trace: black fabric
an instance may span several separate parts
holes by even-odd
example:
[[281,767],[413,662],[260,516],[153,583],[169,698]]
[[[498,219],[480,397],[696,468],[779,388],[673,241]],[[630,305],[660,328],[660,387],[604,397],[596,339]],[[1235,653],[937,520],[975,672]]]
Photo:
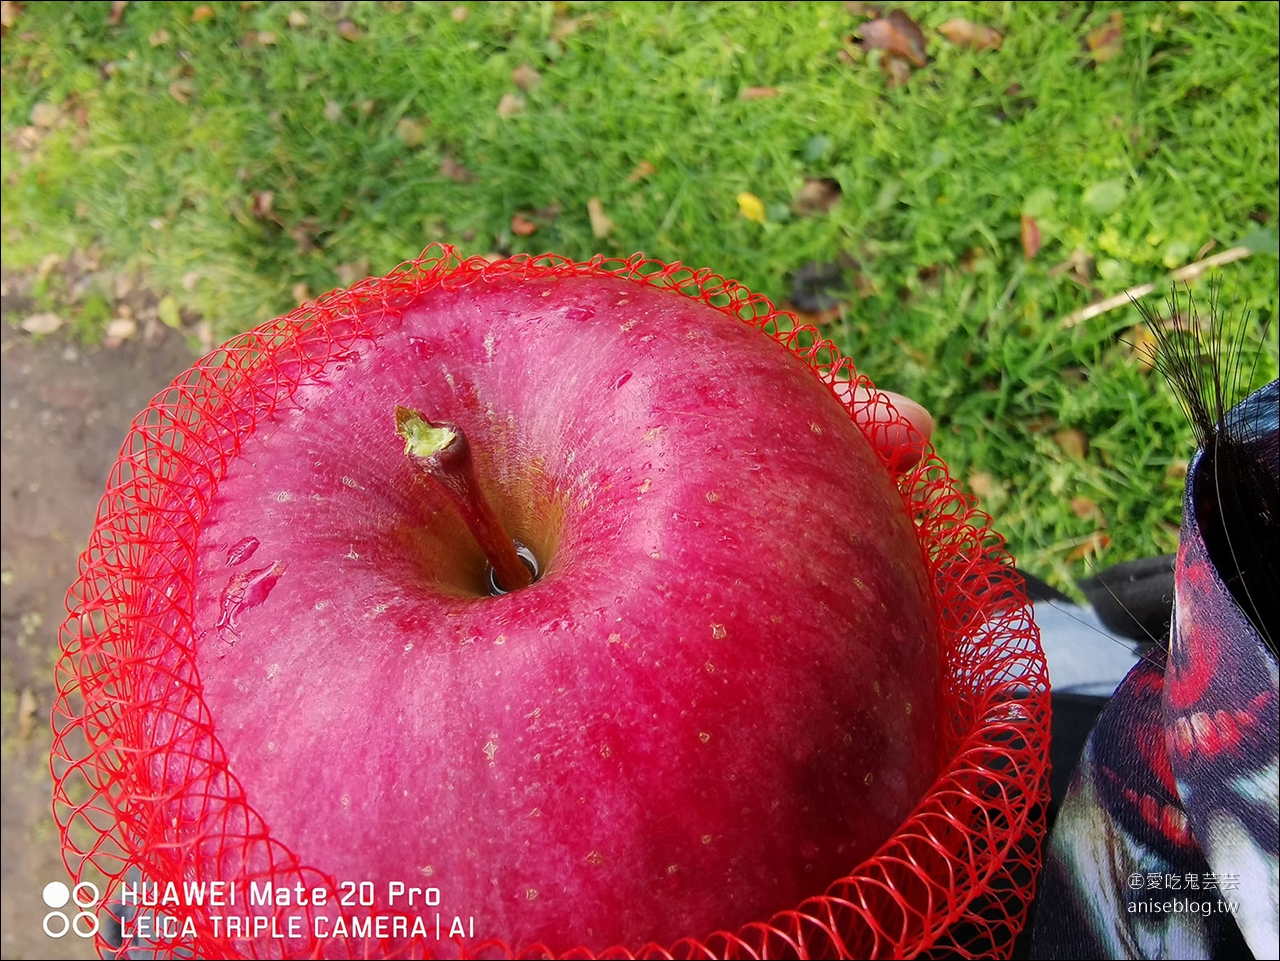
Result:
[[[1108,699],[1074,694],[1052,695],[1050,798],[1047,817],[1046,832],[1051,831],[1077,762],[1086,741]],[[1214,959],[1245,959],[1253,957],[1236,924],[1224,924],[1214,951]],[[1029,959],[1031,955],[1031,936],[1040,907],[1041,884],[1037,886],[1036,896],[1029,910],[1026,925],[1016,941],[1011,957],[1015,959]]]
[[1059,603],[1074,604],[1074,600],[1067,595],[1053,587],[1038,577],[1018,568],[1019,575],[1023,578],[1027,595],[1032,602],[1050,601]]
[[1136,641],[1157,642],[1167,638],[1173,614],[1175,553],[1115,565],[1077,583],[1105,626],[1113,633]]

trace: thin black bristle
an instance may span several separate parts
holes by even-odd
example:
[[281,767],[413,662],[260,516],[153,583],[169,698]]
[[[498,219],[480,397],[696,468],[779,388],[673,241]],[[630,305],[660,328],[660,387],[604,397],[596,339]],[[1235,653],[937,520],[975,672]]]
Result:
[[1151,362],[1170,384],[1185,411],[1203,453],[1192,488],[1192,502],[1211,560],[1235,599],[1274,654],[1280,611],[1280,502],[1274,451],[1274,437],[1266,438],[1267,410],[1251,406],[1246,417],[1229,416],[1252,384],[1261,350],[1248,365],[1245,355],[1250,315],[1246,310],[1231,324],[1221,312],[1221,287],[1215,283],[1210,289],[1207,323],[1202,322],[1188,287],[1185,312],[1180,312],[1177,288],[1168,297],[1169,320],[1163,320],[1143,304],[1136,304],[1157,343]]

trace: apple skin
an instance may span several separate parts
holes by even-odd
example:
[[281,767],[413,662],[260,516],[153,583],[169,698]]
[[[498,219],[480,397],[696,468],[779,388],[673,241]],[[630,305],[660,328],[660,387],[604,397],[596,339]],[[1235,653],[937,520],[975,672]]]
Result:
[[[941,670],[934,605],[923,554],[894,483],[830,387],[788,349],[745,323],[678,294],[608,277],[496,281],[428,292],[305,383],[247,438],[222,480],[199,536],[196,561],[197,664],[205,702],[231,770],[274,839],[334,880],[436,885],[444,915],[475,915],[477,936],[566,948],[665,943],[769,918],[849,873],[899,827],[939,769]],[[482,485],[507,530],[537,554],[543,574],[529,589],[482,597],[486,562],[446,498],[406,459],[391,413],[398,402],[458,423],[469,435]]]

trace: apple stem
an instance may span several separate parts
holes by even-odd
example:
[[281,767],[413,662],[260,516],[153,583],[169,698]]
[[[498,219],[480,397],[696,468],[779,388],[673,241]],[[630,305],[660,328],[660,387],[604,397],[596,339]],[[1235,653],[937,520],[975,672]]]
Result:
[[527,587],[533,582],[534,572],[521,558],[516,544],[506,532],[484,496],[477,479],[468,439],[460,427],[448,422],[433,423],[418,411],[397,404],[395,411],[396,431],[405,441],[405,454],[415,466],[437,483],[450,498],[491,565],[498,592],[503,593]]

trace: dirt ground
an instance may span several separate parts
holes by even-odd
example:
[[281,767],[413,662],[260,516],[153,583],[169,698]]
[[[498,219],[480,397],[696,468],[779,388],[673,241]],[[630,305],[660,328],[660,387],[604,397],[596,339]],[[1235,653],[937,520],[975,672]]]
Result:
[[76,578],[78,554],[85,548],[105,481],[132,419],[154,395],[194,360],[184,335],[164,327],[115,346],[79,347],[59,332],[40,339],[13,327],[13,322],[32,310],[23,297],[0,297],[2,344],[2,470],[0,474],[0,551],[2,614],[2,913],[0,917],[0,958],[95,958],[91,942],[71,934],[56,940],[45,935],[41,922],[48,910],[41,896],[47,882],[68,881],[51,812],[49,761],[55,665],[65,593]]

